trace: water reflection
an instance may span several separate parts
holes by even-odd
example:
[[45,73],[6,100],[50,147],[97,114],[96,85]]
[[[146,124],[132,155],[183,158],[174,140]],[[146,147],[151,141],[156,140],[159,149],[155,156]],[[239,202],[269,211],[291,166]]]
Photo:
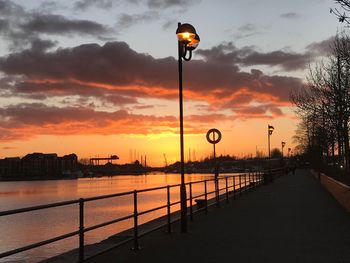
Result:
[[[61,180],[26,182],[1,182],[0,187],[0,210],[5,210],[74,199],[111,194],[115,193],[175,184],[180,184],[180,174],[151,174],[139,176],[124,176],[93,178],[87,178],[75,180]],[[2,252],[32,243],[58,236],[78,229],[79,213],[78,204],[9,216],[0,217],[0,252]],[[133,196],[129,195],[90,202],[85,203],[85,221],[86,227],[128,215],[133,214]],[[78,244],[77,238],[71,238],[58,244],[51,244],[44,247],[0,260],[2,262],[18,259],[23,259],[27,262],[36,262],[72,249],[76,248]],[[156,191],[140,193],[138,197],[138,208],[140,212],[166,204],[166,188]],[[86,233],[86,244],[94,243],[105,239],[111,235],[127,229],[133,225],[130,220],[101,229]],[[167,210],[163,209],[140,217],[138,222],[141,224],[165,214]],[[212,178],[212,175],[198,174],[186,175],[186,182],[202,180]],[[203,194],[204,184],[194,184],[192,188],[194,196]],[[171,188],[171,202],[179,201],[179,188]],[[210,183],[207,191],[214,191],[214,185]],[[171,212],[179,209],[179,205],[172,207]]]

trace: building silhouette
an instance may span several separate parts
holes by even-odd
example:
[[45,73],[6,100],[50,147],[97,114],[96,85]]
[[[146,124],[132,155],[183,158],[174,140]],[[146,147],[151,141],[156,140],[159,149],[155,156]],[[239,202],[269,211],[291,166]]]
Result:
[[21,178],[22,179],[36,179],[55,178],[59,178],[64,176],[68,174],[77,169],[77,155],[73,154],[66,155],[62,157],[58,157],[56,153],[51,153],[47,154],[41,153],[32,153],[28,154],[22,158],[16,157],[0,159],[0,178],[11,179]]

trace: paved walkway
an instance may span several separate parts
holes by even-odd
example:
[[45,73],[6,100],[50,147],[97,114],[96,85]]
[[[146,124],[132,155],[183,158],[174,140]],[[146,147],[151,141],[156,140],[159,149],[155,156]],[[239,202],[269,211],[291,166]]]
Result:
[[141,250],[136,252],[129,249],[131,245],[110,251],[89,262],[120,262],[124,263],[133,262],[161,263],[180,262],[256,262],[281,263],[292,262],[323,263],[350,262],[350,216],[322,186],[306,170],[297,170],[296,174],[281,177],[269,185],[261,187],[227,204],[223,204],[219,209],[213,208],[208,215],[197,215],[194,222],[189,224],[189,233],[180,235],[178,226],[174,227],[174,233],[170,234],[159,231],[144,237],[140,240]]

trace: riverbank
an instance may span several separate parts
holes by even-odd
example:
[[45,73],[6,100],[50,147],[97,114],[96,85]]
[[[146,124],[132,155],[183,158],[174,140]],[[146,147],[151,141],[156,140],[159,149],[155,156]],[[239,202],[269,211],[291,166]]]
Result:
[[315,178],[317,178],[320,182],[333,196],[349,213],[350,211],[350,188],[349,186],[342,183],[323,173],[320,173],[314,170],[311,171]]
[[[6,182],[0,183],[0,206],[3,211],[67,201],[115,194],[170,185],[178,185],[181,178],[179,174],[157,174],[106,177],[98,178],[85,178],[77,180],[61,180]],[[25,213],[21,215],[0,217],[0,224],[2,236],[0,240],[0,246],[4,251],[49,239],[78,229],[79,205],[69,205],[50,209]],[[132,214],[133,208],[132,199],[120,197],[104,201],[89,202],[84,212],[87,225],[96,225],[102,222]],[[8,261],[21,260],[28,263],[37,262],[72,249],[78,245],[75,237],[66,241],[21,253],[16,256],[7,258]],[[86,239],[86,244],[97,243],[113,234],[132,227],[132,221],[119,222],[118,224],[95,231],[88,232]],[[144,211],[158,204],[166,204],[166,189],[162,191],[156,191],[140,194],[138,210]],[[187,174],[185,182],[193,182],[208,179],[212,179],[213,175],[201,174]],[[153,211],[150,219],[148,215],[138,223],[164,215],[164,210]],[[175,187],[171,189],[171,202],[176,202],[179,197],[179,188]],[[204,184],[195,184],[192,189],[195,196],[203,192]],[[208,190],[212,188],[213,184],[208,184]]]
[[[171,234],[166,233],[163,229],[154,232],[140,239],[141,250],[135,251],[131,250],[132,244],[128,244],[117,249],[113,249],[89,261],[93,263],[97,263],[118,261],[127,263],[152,262],[156,263],[167,262],[224,262],[233,260],[238,263],[249,262],[284,262],[288,263],[301,262],[317,263],[340,262],[350,262],[350,216],[317,182],[307,170],[297,170],[295,174],[281,177],[270,184],[262,187],[227,204],[223,204],[220,209],[213,208],[207,215],[200,214],[194,218],[194,222],[189,222],[189,232],[182,235],[179,230],[179,225],[175,224]],[[76,257],[74,260],[56,261],[55,263],[68,262],[76,262]],[[112,238],[109,243],[103,243],[105,247],[111,246]]]

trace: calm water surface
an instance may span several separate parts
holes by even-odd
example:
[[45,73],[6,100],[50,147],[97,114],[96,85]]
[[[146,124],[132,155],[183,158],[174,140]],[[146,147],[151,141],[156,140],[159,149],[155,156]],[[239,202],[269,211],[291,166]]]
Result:
[[[150,174],[149,175],[104,177],[98,178],[88,178],[73,180],[31,181],[9,182],[0,182],[0,211],[75,199],[116,193],[159,186],[171,185],[180,183],[180,174]],[[0,217],[0,253],[9,250],[64,234],[78,229],[79,221],[79,213],[78,204],[42,210],[15,215]],[[85,227],[90,226],[120,217],[132,214],[133,210],[133,202],[132,195],[85,203]],[[75,248],[78,244],[78,237],[68,239],[2,259],[0,262],[37,262]],[[132,221],[130,220],[86,233],[85,240],[86,244],[96,243],[116,233],[132,227]],[[159,190],[140,194],[138,198],[138,207],[140,212],[157,206],[166,205],[166,190]],[[139,217],[139,223],[146,222],[165,214],[165,209]],[[186,175],[186,182],[202,180],[212,178],[212,175],[198,174]],[[171,202],[179,201],[179,188],[171,188]],[[203,184],[196,184],[193,188],[193,195],[203,193]],[[211,182],[208,186],[208,191],[212,191],[214,186]],[[173,206],[172,213],[180,208]]]

